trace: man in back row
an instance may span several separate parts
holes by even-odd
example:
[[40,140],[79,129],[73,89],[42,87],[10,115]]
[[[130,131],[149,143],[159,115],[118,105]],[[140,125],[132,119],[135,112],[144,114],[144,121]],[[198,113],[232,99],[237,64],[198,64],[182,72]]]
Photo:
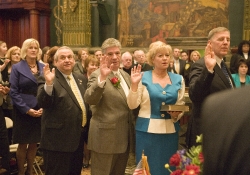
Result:
[[150,70],[154,69],[153,68],[153,67],[146,63],[146,58],[145,54],[143,50],[135,50],[134,53],[134,58],[136,62],[135,66],[137,66],[139,64],[142,66],[141,69],[142,72]]

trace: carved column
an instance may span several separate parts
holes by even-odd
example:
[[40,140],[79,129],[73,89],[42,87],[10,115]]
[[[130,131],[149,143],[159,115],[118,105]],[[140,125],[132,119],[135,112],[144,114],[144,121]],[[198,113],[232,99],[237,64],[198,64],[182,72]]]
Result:
[[243,40],[250,40],[250,0],[245,0],[244,3],[244,14],[243,29]]
[[38,40],[39,42],[39,11],[34,9],[33,9],[29,11],[30,17],[30,36],[33,38]]
[[98,5],[97,1],[90,1],[91,5],[92,5],[91,8],[91,33],[92,33],[91,37],[91,41],[92,47],[96,47],[100,46],[99,41],[100,37],[99,36],[99,18]]
[[41,13],[40,12],[40,16],[39,23],[40,21],[39,29],[40,27],[40,32],[39,37],[40,35],[40,41],[39,41],[41,48],[47,45],[50,45],[50,23],[49,19],[50,15],[50,12],[46,11],[45,11]]

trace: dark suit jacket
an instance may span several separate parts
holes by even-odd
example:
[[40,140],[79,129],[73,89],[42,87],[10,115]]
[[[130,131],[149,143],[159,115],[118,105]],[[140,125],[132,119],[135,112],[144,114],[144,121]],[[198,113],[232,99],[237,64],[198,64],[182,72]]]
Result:
[[[121,153],[125,153],[128,147],[129,135],[129,131],[131,124],[132,111],[129,108],[127,104],[127,99],[124,92],[121,88],[117,88],[112,84],[110,79],[114,78],[114,74],[111,72],[107,79],[104,87],[102,88],[98,86],[98,76],[101,74],[99,69],[94,72],[90,76],[88,84],[88,88],[86,92],[84,97],[87,103],[91,104],[92,117],[90,123],[88,143],[88,147],[89,149],[99,153],[110,154]],[[120,69],[120,72],[129,87],[130,85],[130,77],[127,73]]]
[[87,72],[87,70],[83,67],[81,62],[79,61],[78,60],[75,64],[74,69],[73,67],[73,72],[80,74],[86,74]]
[[[67,152],[74,152],[77,148],[79,144],[81,134],[82,124],[82,111],[80,106],[75,96],[66,80],[60,71],[56,69],[52,95],[50,96],[45,92],[44,87],[44,78],[40,77],[39,83],[38,94],[37,96],[39,105],[44,109],[41,122],[42,128],[42,134],[40,148],[52,151]],[[84,95],[87,83],[87,79],[82,75],[74,74],[73,75],[80,91],[82,96]],[[88,105],[85,104],[86,112],[88,112]]]
[[186,62],[184,69],[184,73],[183,77],[185,81],[185,87],[189,87],[189,76],[191,68],[191,67],[194,62],[189,61],[191,62]]
[[180,67],[179,72],[180,70],[179,74],[183,76],[184,76],[184,72],[186,63],[187,62],[181,59],[179,59],[179,65]]
[[[31,108],[33,108],[37,106],[37,100],[36,96],[38,84],[37,86],[37,80],[31,72],[29,67],[26,61],[22,60],[18,63],[13,65],[10,77],[11,88],[10,89],[10,97],[11,95],[13,105],[23,114],[24,114]],[[44,65],[38,62],[37,63],[37,64],[39,68],[40,75],[43,75],[43,67]]]
[[232,91],[225,91],[218,93],[214,94],[207,98],[202,109],[202,116],[203,148],[204,160],[203,175],[248,175],[250,172],[250,168],[249,164],[250,160],[249,148],[250,142],[249,136],[250,130],[250,112],[249,108],[250,100],[250,86],[246,86]]
[[8,68],[9,67],[11,63],[9,62],[6,66],[4,70],[1,71],[2,76],[2,80],[5,82],[8,81],[9,83],[9,79]]
[[[144,72],[149,70],[153,70],[153,67],[146,63],[140,65],[143,67],[141,67],[141,71]],[[137,68],[138,64],[136,64],[132,66],[132,67],[136,66]]]
[[[186,142],[188,146],[189,147],[195,144],[196,142],[196,136],[201,134],[201,120],[200,118],[201,106],[205,98],[211,94],[224,90],[232,88],[231,87],[226,77],[219,66],[216,64],[214,68],[214,72],[213,74],[209,72],[205,66],[204,58],[201,59],[192,64],[191,69],[189,80],[189,96],[192,102],[192,115],[190,119],[189,120],[187,131],[187,137]],[[231,80],[234,86],[235,86],[229,70],[228,70]]]

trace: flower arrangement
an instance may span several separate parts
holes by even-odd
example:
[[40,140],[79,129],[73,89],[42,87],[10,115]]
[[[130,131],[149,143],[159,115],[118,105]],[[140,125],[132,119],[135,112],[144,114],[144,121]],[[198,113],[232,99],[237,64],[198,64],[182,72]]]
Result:
[[120,88],[120,82],[119,78],[115,76],[116,77],[111,78],[110,80],[114,87],[119,88]]
[[[171,174],[169,175],[202,175],[203,164],[204,160],[202,152],[202,144],[201,146],[202,140],[202,135],[198,136],[197,136],[196,142],[200,145],[196,146],[191,147],[187,152],[185,149],[181,150],[178,150],[176,154],[173,155],[170,159],[169,164],[167,164],[166,163],[165,168],[168,169]],[[170,166],[175,166],[176,168],[176,170],[175,171],[171,171],[170,168]]]

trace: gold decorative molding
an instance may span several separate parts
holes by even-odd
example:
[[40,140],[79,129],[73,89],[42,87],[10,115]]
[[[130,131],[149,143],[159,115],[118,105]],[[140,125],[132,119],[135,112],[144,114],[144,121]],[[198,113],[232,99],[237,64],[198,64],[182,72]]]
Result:
[[57,42],[59,45],[76,46],[91,46],[91,6],[89,2],[89,0],[80,0],[82,1],[74,0],[63,0],[61,5],[59,0],[57,6],[53,8],[53,13],[56,19],[55,23],[57,38]]
[[78,4],[78,0],[69,0],[69,6],[72,12],[74,12]]
[[245,0],[244,3],[244,14],[243,29],[243,40],[250,40],[250,0]]

